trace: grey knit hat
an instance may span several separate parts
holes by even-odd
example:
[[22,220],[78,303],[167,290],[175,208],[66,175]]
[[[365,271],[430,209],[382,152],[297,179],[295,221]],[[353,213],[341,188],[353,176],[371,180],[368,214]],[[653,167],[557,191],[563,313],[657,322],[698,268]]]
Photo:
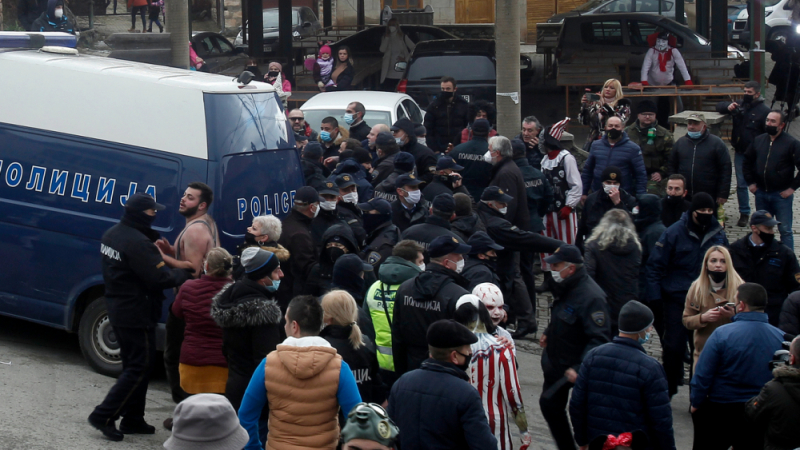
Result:
[[627,334],[636,334],[646,330],[654,323],[654,316],[649,307],[635,300],[631,300],[624,305],[620,311],[619,318],[619,332]]
[[247,277],[253,280],[260,280],[272,273],[279,265],[278,259],[272,252],[256,247],[248,247],[243,251],[240,259],[245,271]]

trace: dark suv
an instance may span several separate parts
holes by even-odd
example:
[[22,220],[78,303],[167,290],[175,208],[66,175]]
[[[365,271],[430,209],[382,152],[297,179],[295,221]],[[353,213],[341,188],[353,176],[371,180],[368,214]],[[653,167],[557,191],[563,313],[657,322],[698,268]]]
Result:
[[[443,76],[451,76],[457,80],[457,95],[461,95],[466,101],[483,100],[494,102],[496,98],[496,75],[495,44],[494,40],[469,39],[450,39],[446,40],[433,40],[418,43],[408,63],[398,63],[398,69],[406,65],[404,75],[397,88],[398,92],[408,93],[424,110],[441,91],[440,80]],[[530,58],[524,55],[520,55],[521,84],[526,84],[532,80],[534,72]]]

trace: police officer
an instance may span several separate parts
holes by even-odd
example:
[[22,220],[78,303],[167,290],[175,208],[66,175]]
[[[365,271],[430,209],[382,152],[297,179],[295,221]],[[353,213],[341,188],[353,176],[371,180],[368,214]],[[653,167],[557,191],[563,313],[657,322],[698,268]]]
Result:
[[417,141],[415,126],[408,118],[401,118],[392,125],[391,130],[400,148],[400,151],[409,153],[414,156],[417,176],[425,182],[430,182],[434,175],[436,163],[436,157],[431,149],[422,144]]
[[468,245],[459,242],[457,238],[449,236],[440,236],[432,241],[429,249],[430,263],[426,265],[425,271],[401,284],[396,294],[395,299],[392,326],[392,346],[395,371],[398,376],[418,368],[428,356],[428,344],[426,340],[426,333],[429,326],[437,320],[453,318],[456,303],[461,296],[470,293],[466,289],[468,282],[461,274],[464,266],[464,256],[471,250]]
[[584,355],[592,349],[610,341],[611,332],[605,293],[588,274],[583,265],[583,259],[578,248],[572,245],[564,244],[544,261],[550,265],[555,286],[553,290],[555,299],[551,311],[551,322],[540,338],[540,346],[544,349],[541,362],[544,376],[543,392],[540,398],[540,407],[559,450],[575,449],[575,443],[566,411],[570,390],[577,379],[579,369]]
[[463,243],[463,241],[458,235],[451,231],[451,222],[455,217],[455,202],[454,197],[450,194],[445,193],[437,196],[431,204],[429,215],[423,223],[412,226],[402,233],[402,239],[410,239],[415,241],[420,245],[427,249],[432,241],[440,236],[446,236],[455,237],[459,242]]
[[422,198],[422,192],[420,188],[422,181],[412,174],[402,174],[396,178],[395,183],[396,200],[392,201],[392,222],[397,225],[402,232],[414,225],[423,223],[428,216],[429,212],[430,203]]
[[536,332],[537,326],[533,306],[536,298],[532,299],[520,275],[519,262],[519,250],[526,250],[535,253],[549,253],[558,249],[562,242],[532,232],[521,230],[505,218],[508,202],[513,198],[498,186],[489,186],[483,192],[478,208],[478,215],[486,227],[487,233],[496,243],[504,247],[498,254],[498,274],[501,281],[500,287],[517,317],[517,330],[514,334],[513,338],[520,338]]
[[638,112],[637,120],[625,129],[630,141],[638,145],[641,149],[647,175],[647,193],[653,194],[663,197],[666,193],[666,187],[668,172],[667,165],[674,141],[671,132],[658,124],[657,119],[658,106],[651,100],[647,99],[640,102],[637,108]]
[[[147,390],[151,369],[156,355],[155,328],[162,312],[163,291],[180,285],[190,277],[191,270],[168,268],[154,242],[159,239],[159,234],[151,228],[157,212],[166,208],[148,194],[138,193],[131,196],[125,204],[125,212],[120,222],[104,233],[101,243],[102,262],[106,301],[109,319],[119,344],[124,370],[101,404],[97,406],[88,418],[89,423],[113,441],[122,441],[125,434],[155,434],[155,428],[145,422],[144,417]],[[118,430],[115,423],[121,415],[122,419]]]
[[339,218],[347,223],[354,233],[356,240],[360,248],[364,247],[367,236],[367,234],[364,228],[362,211],[358,207],[358,202],[359,196],[357,190],[357,184],[354,176],[350,174],[340,174],[335,178],[335,182],[339,190],[339,199],[336,209]]
[[493,241],[486,232],[478,231],[473,234],[466,243],[472,247],[462,275],[470,282],[468,289],[471,293],[476,286],[482,283],[491,283],[499,287],[500,285],[500,279],[498,275],[498,256],[497,252],[505,248]]
[[373,272],[376,274],[380,266],[388,257],[392,255],[392,249],[400,240],[400,232],[398,227],[391,222],[391,206],[386,200],[378,198],[374,198],[366,203],[361,203],[357,206],[364,212],[363,219],[365,231],[367,232],[367,242],[366,246],[362,252],[362,258],[369,264],[373,266]]
[[794,253],[786,246],[774,240],[775,234],[775,228],[779,223],[768,211],[760,210],[753,213],[750,219],[751,232],[735,242],[729,247],[734,266],[737,272],[745,282],[758,283],[766,289],[768,294],[768,302],[766,309],[770,324],[778,326],[780,313],[784,301],[790,293],[800,288],[800,266]]
[[445,193],[452,195],[458,192],[469,194],[467,190],[462,184],[462,179],[459,173],[464,167],[458,165],[451,156],[440,156],[437,162],[435,175],[430,183],[423,189],[423,197],[427,200],[432,202],[437,195]]
[[317,250],[317,255],[319,253],[325,232],[331,227],[337,224],[346,224],[346,222],[340,218],[337,209],[339,191],[337,186],[333,181],[327,180],[322,185],[319,191],[320,202],[319,205],[319,211],[316,216],[312,219],[311,228],[312,239]]

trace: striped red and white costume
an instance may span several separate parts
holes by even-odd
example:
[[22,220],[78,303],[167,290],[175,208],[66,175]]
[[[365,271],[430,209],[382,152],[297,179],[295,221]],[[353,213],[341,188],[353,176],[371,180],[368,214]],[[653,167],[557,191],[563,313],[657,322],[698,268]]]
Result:
[[[562,149],[552,160],[548,154],[542,160],[542,171],[550,182],[554,190],[554,200],[553,211],[544,215],[543,222],[545,227],[544,235],[572,245],[576,243],[578,224],[577,214],[574,210],[580,201],[582,189],[582,182],[575,158],[566,150]],[[570,206],[573,210],[565,220],[559,219],[559,213],[564,206]],[[542,254],[542,270],[546,271],[550,270],[549,265],[543,260],[550,254]]]
[[510,450],[514,448],[511,439],[510,427],[514,422],[515,412],[523,408],[523,404],[521,396],[514,355],[507,347],[501,344],[491,335],[485,332],[475,331],[478,341],[470,346],[473,354],[469,369],[470,382],[478,391],[492,431],[498,443],[498,450]]

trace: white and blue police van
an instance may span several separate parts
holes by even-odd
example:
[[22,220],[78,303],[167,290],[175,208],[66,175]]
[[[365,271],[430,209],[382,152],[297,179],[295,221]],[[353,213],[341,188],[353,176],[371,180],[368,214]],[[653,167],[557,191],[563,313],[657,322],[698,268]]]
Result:
[[[0,314],[79,333],[80,346],[89,364],[98,372],[113,375],[121,371],[119,348],[107,317],[101,268],[100,239],[104,232],[120,220],[126,199],[136,192],[147,192],[168,208],[158,215],[153,227],[173,243],[186,221],[177,211],[183,191],[190,182],[201,181],[213,188],[215,197],[210,209],[220,231],[220,245],[231,251],[241,241],[254,216],[268,214],[284,217],[291,209],[295,193],[304,180],[295,141],[281,103],[271,85],[256,82],[245,85],[224,76],[79,54],[59,40],[57,46],[26,50],[18,35],[11,39],[9,33],[0,33]],[[171,295],[164,305],[164,312],[171,305]],[[163,346],[163,324],[158,341]]]

